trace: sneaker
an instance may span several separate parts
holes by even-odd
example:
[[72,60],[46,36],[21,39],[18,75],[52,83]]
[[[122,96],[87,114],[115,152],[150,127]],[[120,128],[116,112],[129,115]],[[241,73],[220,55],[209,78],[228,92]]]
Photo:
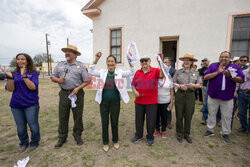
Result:
[[154,144],[154,140],[150,139],[148,139],[147,142],[148,145],[151,146]]
[[243,133],[247,131],[246,130],[245,128],[240,128],[236,131]]
[[183,138],[181,136],[177,136],[177,140],[180,144],[181,143],[183,142]]
[[103,148],[104,151],[107,152],[109,151],[109,145],[104,145]]
[[207,130],[207,131],[202,135],[206,137],[209,136],[214,136],[214,132],[213,134],[212,132]]
[[160,133],[160,131],[155,130],[155,133],[154,131],[153,136],[158,136]]
[[162,138],[165,139],[166,139],[166,132],[162,132],[161,135]]
[[231,142],[228,135],[225,135],[221,134],[221,137],[226,143],[231,144]]
[[118,150],[120,146],[119,143],[114,143],[114,147],[117,151]]
[[134,136],[131,141],[133,142],[131,143],[136,143],[142,139],[143,138],[137,138],[137,136]]

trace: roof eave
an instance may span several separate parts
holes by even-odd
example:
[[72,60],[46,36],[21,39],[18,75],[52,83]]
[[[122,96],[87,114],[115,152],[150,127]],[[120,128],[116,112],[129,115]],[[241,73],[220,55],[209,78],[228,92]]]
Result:
[[92,19],[100,15],[101,14],[101,10],[97,8],[98,9],[92,9],[82,10],[82,13],[91,19]]

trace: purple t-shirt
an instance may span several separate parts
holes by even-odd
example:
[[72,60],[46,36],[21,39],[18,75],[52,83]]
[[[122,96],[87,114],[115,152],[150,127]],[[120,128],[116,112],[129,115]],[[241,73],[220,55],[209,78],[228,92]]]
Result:
[[[230,100],[234,98],[234,93],[236,86],[236,82],[235,82],[228,77],[224,77],[226,78],[225,90],[222,90],[222,85],[223,73],[219,73],[215,78],[209,80],[208,91],[208,95],[212,98],[218,99],[224,101]],[[205,77],[208,74],[216,72],[218,69],[220,64],[218,63],[215,63],[211,64],[204,74]],[[230,63],[229,63],[226,68],[226,69],[230,67],[237,69],[237,76],[241,77],[244,81],[244,75],[240,67],[237,65]]]
[[23,108],[31,106],[37,103],[38,103],[39,98],[38,95],[38,88],[39,80],[38,73],[36,72],[32,72],[34,73],[30,74],[27,72],[26,73],[27,77],[35,84],[36,88],[37,89],[33,91],[28,88],[25,83],[21,75],[20,71],[19,71],[14,75],[14,79],[15,89],[12,95],[12,97],[10,103],[10,107],[13,108]]

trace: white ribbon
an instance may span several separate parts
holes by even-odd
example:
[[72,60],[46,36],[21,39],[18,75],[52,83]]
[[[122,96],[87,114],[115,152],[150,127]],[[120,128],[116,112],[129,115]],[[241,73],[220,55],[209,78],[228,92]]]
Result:
[[128,46],[127,52],[127,56],[128,60],[133,67],[138,59],[139,60],[140,60],[140,56],[137,48],[135,43],[133,42],[131,42]]
[[77,97],[74,93],[74,95],[71,94],[67,97],[71,100],[71,104],[72,108],[75,108],[77,105],[75,103],[77,99]]
[[225,75],[223,74],[222,82],[222,86],[221,90],[224,91],[226,86],[225,87],[226,83]]
[[25,167],[29,161],[29,155],[28,157],[21,159],[17,161],[17,166],[15,164],[14,167],[24,167]]
[[166,77],[166,81],[165,82],[169,84],[172,84],[172,80],[171,76],[168,71],[169,70],[165,68],[168,67],[163,63],[159,55],[157,54],[156,56],[158,61],[159,61],[161,68],[165,77]]

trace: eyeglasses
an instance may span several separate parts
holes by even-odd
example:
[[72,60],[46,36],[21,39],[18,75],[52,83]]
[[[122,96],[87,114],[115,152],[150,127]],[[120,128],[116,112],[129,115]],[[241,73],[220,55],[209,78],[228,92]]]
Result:
[[146,62],[147,64],[148,60],[149,59],[143,59],[145,60],[140,60],[141,63]]
[[242,61],[247,62],[247,60],[242,60],[244,59],[240,60],[240,62],[244,62]]

